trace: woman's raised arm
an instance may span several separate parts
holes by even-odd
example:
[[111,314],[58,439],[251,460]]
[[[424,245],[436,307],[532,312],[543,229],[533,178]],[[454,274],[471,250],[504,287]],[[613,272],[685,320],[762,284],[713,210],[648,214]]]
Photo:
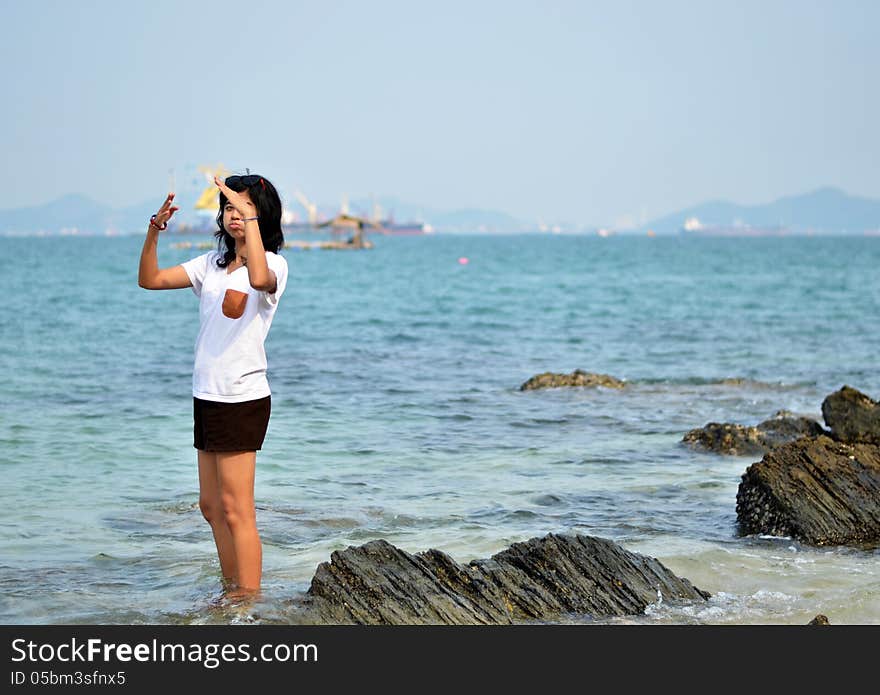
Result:
[[138,285],[143,288],[154,290],[187,288],[192,285],[188,275],[181,265],[160,269],[158,264],[157,249],[159,233],[167,227],[167,222],[179,208],[171,204],[175,194],[170,192],[158,213],[151,218],[140,257],[138,276]]

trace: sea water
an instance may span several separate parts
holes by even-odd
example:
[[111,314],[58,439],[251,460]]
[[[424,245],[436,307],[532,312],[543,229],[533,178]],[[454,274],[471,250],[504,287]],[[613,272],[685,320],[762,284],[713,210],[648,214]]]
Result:
[[[436,547],[460,562],[486,557],[518,541],[564,531],[599,536],[655,558],[712,595],[710,601],[676,606],[660,597],[644,614],[613,623],[805,623],[821,612],[834,624],[880,623],[880,554],[876,550],[810,547],[787,538],[737,536],[735,504],[740,477],[757,456],[725,456],[692,449],[681,442],[684,433],[712,421],[756,424],[783,408],[821,421],[821,400],[845,384],[879,398],[880,237],[741,238],[435,235],[418,237],[373,237],[375,248],[361,251],[285,250],[291,275],[266,344],[274,407],[265,446],[258,456],[255,496],[264,556],[263,596],[246,614],[248,622],[287,623],[316,569],[334,551],[381,537],[411,553]],[[0,623],[224,623],[242,619],[220,603],[219,568],[210,530],[199,512],[196,453],[192,446],[191,372],[199,302],[189,289],[151,293],[136,285],[141,236],[4,238],[0,277],[5,309],[0,335],[0,464]],[[624,389],[586,388],[519,391],[519,386],[536,373],[576,369],[609,374],[627,382]],[[163,234],[158,245],[161,266],[175,265],[204,251],[174,246],[178,238]]]

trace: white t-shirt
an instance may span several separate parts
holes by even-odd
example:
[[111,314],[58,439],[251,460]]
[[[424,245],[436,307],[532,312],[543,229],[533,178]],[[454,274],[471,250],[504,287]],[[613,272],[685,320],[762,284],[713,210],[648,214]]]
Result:
[[215,264],[219,254],[214,250],[181,264],[191,280],[193,293],[200,298],[200,329],[196,340],[193,379],[193,396],[200,399],[224,402],[240,402],[262,398],[271,394],[266,374],[267,364],[264,343],[287,281],[288,267],[285,258],[270,251],[265,252],[268,266],[275,273],[277,281],[276,291],[272,294],[251,288],[246,267],[240,267],[230,273]]

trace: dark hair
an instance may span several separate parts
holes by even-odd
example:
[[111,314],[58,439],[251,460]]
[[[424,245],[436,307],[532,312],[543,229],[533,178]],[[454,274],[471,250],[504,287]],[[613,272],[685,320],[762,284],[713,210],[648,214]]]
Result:
[[[282,206],[278,192],[272,183],[263,177],[259,177],[253,185],[246,185],[240,178],[227,186],[237,192],[247,191],[251,200],[256,207],[262,242],[266,251],[279,252],[284,243],[283,231],[281,226]],[[217,266],[225,269],[235,258],[235,240],[223,226],[223,213],[228,200],[222,190],[219,195],[220,207],[216,220],[219,228],[214,234],[218,241],[218,251],[221,257],[217,259]]]

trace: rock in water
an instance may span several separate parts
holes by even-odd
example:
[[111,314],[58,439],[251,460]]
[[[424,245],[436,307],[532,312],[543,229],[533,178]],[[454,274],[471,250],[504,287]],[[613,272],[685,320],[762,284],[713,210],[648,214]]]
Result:
[[820,424],[814,420],[781,410],[772,417],[754,426],[748,426],[730,423],[719,423],[711,422],[702,428],[691,430],[684,435],[682,442],[704,448],[718,453],[732,455],[758,455],[803,436],[816,436],[825,432]]
[[863,442],[880,445],[880,404],[856,389],[844,385],[840,390],[827,396],[822,404],[822,413],[826,423],[831,429],[834,437],[841,441],[850,443]]
[[319,564],[303,605],[302,623],[332,624],[507,624],[526,621],[551,621],[565,614],[578,614],[597,618],[641,613],[662,594],[663,601],[704,600],[710,595],[675,575],[655,559],[630,552],[608,540],[589,536],[552,534],[517,544],[489,558],[462,565],[437,549],[411,555],[380,539],[332,553],[330,562]]
[[612,376],[603,374],[590,373],[577,369],[570,374],[545,372],[532,377],[520,386],[520,391],[546,388],[569,387],[592,387],[599,386],[619,389],[625,386],[624,382]]
[[826,436],[802,438],[766,453],[762,460],[748,467],[739,486],[736,507],[740,535],[759,534],[790,536],[811,545],[843,545],[870,546],[880,543],[880,447],[870,444],[847,444],[835,441]]

